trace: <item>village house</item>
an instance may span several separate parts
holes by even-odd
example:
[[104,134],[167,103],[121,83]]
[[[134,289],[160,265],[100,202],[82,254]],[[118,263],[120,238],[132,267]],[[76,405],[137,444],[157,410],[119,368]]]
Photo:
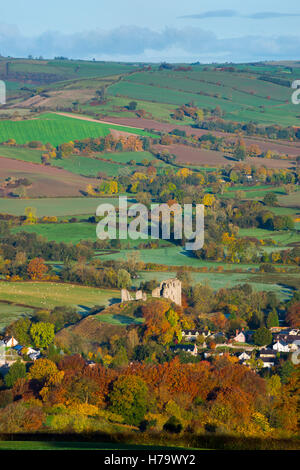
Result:
[[13,348],[14,346],[18,345],[18,341],[12,336],[7,336],[9,337],[6,337],[2,340],[3,344],[7,347]]
[[240,362],[243,363],[251,358],[251,355],[249,354],[245,351],[240,354],[237,355],[237,356]]
[[182,338],[187,341],[194,340],[196,340],[198,337],[202,335],[205,339],[206,338],[211,335],[210,331],[189,330],[188,330],[183,330],[182,333]]
[[273,346],[273,350],[280,352],[289,352],[289,345],[283,340],[277,340]]
[[190,354],[194,356],[197,356],[198,352],[197,344],[191,345],[177,344],[179,345],[172,346],[171,349],[174,352],[185,352]]
[[268,348],[260,350],[259,359],[262,360],[263,364],[263,368],[270,368],[274,366],[276,360],[277,354],[275,350]]
[[244,332],[245,331],[238,332],[238,330],[236,330],[236,335],[233,339],[234,342],[245,343],[246,343],[246,336]]

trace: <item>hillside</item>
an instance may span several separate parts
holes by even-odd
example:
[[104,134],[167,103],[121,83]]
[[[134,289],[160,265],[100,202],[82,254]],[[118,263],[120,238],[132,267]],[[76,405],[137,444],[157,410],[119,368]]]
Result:
[[[291,85],[294,79],[299,78],[297,64],[292,62],[288,64],[236,64],[232,66],[196,64],[184,66],[172,65],[165,66],[119,63],[64,60],[34,60],[3,58],[0,62],[0,79],[5,80],[8,92],[8,105],[1,113],[16,113],[23,114],[33,110],[46,109],[50,110],[80,108],[89,115],[120,116],[129,117],[136,114],[127,107],[130,100],[134,99],[137,103],[137,109],[143,109],[148,117],[169,122],[177,122],[171,117],[175,107],[191,102],[202,108],[213,109],[218,106],[222,109],[225,119],[249,122],[254,121],[261,123],[288,125],[299,125],[299,109],[291,103]],[[101,89],[102,99],[96,93]],[[189,123],[189,119],[184,120]]]
[[[143,323],[143,318],[133,316],[145,302],[141,301],[137,301],[124,304],[117,303],[106,308],[97,314],[88,316],[76,324],[63,329],[56,336],[56,342],[62,344],[66,347],[72,347],[77,343],[83,351],[96,351],[97,347],[106,343],[115,335],[124,337],[130,329],[135,328]],[[150,298],[148,302],[152,302]]]

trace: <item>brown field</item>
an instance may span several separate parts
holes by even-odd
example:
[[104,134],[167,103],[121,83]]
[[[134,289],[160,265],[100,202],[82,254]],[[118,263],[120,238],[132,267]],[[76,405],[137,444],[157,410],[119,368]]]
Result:
[[[176,162],[180,163],[189,164],[208,165],[213,166],[219,166],[238,163],[230,157],[225,157],[222,152],[195,148],[178,144],[175,144],[167,146],[158,144],[153,147],[159,151],[168,150],[172,154],[176,155]],[[256,157],[245,159],[246,164],[247,163],[258,166],[265,166],[268,168],[288,168],[294,165],[290,160],[283,160],[267,159]]]
[[80,190],[84,190],[88,184],[96,184],[97,180],[93,178],[86,178],[82,176],[74,174],[65,170],[23,161],[15,160],[3,157],[0,157],[0,176],[1,178],[11,177],[22,178],[26,177],[33,182],[32,186],[27,188],[27,196],[32,197],[56,197],[79,196],[81,195]]
[[[226,133],[218,131],[211,131],[193,128],[188,126],[182,125],[158,122],[153,120],[137,118],[113,117],[107,117],[108,121],[111,123],[140,128],[153,129],[165,132],[169,132],[176,128],[180,129],[185,131],[187,135],[194,135],[199,137],[205,134],[210,133],[219,137],[228,137],[228,139],[236,140],[237,137],[233,134]],[[247,146],[255,144],[259,146],[262,151],[270,150],[279,154],[286,154],[292,157],[300,155],[300,143],[290,143],[286,141],[276,141],[252,137],[245,137],[244,140]]]
[[215,151],[201,149],[197,149],[192,147],[178,144],[174,144],[167,146],[158,144],[154,146],[154,150],[161,151],[168,151],[172,154],[176,155],[176,162],[180,163],[216,166],[226,165],[233,162],[224,157],[224,153]]
[[17,103],[11,106],[13,108],[17,107],[20,108],[29,108],[33,106],[40,106],[52,108],[63,105],[62,103],[66,106],[71,106],[75,99],[82,104],[94,97],[94,91],[89,89],[73,89],[71,90],[67,90],[53,91],[47,92],[47,96],[36,95],[25,100]]

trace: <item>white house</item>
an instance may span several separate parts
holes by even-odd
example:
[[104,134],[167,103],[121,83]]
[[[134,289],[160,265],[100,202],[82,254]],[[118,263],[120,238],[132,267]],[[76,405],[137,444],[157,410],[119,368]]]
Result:
[[240,361],[245,361],[250,359],[252,357],[245,351],[241,353],[241,354],[237,356]]
[[282,340],[278,340],[273,346],[273,350],[275,350],[279,352],[289,352],[289,348],[288,344],[284,341]]
[[246,337],[243,331],[242,330],[239,334],[238,331],[236,331],[236,335],[233,339],[233,341],[241,343],[246,343]]
[[6,346],[6,347],[10,347],[12,348],[16,346],[17,344],[18,346],[18,342],[12,335],[11,337],[7,337],[3,340]]

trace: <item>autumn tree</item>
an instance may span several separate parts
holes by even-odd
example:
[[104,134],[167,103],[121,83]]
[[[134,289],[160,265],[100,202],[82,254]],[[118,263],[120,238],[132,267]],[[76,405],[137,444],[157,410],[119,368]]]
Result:
[[31,280],[38,280],[42,279],[44,275],[48,270],[47,266],[44,263],[44,259],[37,257],[30,261],[27,268],[27,272]]
[[17,380],[26,376],[26,367],[24,363],[19,359],[13,364],[12,364],[8,372],[5,377],[5,383],[7,387],[13,387]]
[[287,323],[294,328],[300,328],[300,302],[295,302],[289,307],[286,318]]
[[45,348],[49,346],[53,341],[55,336],[54,329],[54,324],[50,323],[38,322],[40,323],[33,323],[30,329],[30,334],[34,343],[34,345],[38,348]]
[[111,411],[122,416],[127,423],[133,425],[139,425],[143,419],[147,411],[148,405],[148,389],[146,383],[141,378],[134,375],[130,375],[126,376],[121,376],[114,382],[112,392],[109,394],[110,406]]
[[244,141],[241,139],[239,139],[236,144],[234,151],[234,157],[238,160],[245,160],[246,156],[246,149]]

